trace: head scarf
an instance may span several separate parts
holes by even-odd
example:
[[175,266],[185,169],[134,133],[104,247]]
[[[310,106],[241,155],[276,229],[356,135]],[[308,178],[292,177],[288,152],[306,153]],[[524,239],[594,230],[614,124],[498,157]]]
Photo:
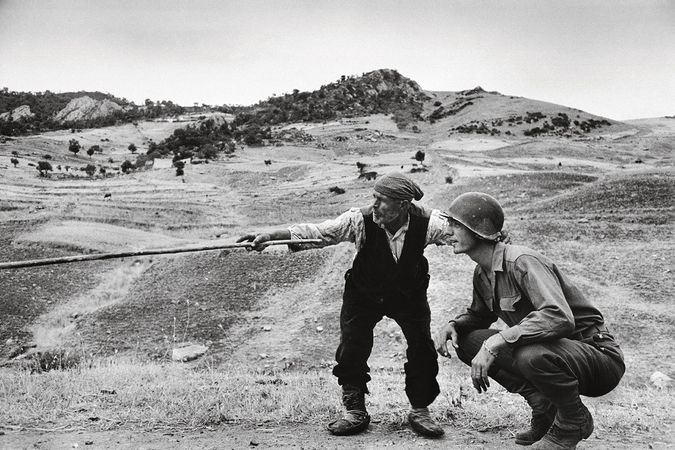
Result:
[[419,200],[423,197],[424,193],[417,184],[401,173],[396,172],[384,176],[377,181],[374,186],[375,191],[390,198],[400,200]]

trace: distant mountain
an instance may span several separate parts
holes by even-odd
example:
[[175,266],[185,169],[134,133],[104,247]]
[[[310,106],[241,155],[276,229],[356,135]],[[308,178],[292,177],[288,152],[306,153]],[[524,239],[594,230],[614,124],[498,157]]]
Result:
[[541,135],[568,137],[585,135],[593,130],[611,126],[628,128],[626,124],[595,115],[570,107],[520,97],[504,95],[494,91],[486,91],[479,87],[469,90],[454,92],[426,92],[430,100],[425,102],[423,118],[433,128],[454,134],[460,133],[474,134],[535,137]]
[[71,122],[95,119],[101,117],[106,117],[123,110],[122,106],[108,99],[99,100],[95,100],[88,96],[84,96],[73,99],[61,110],[55,115],[54,119],[58,122]]
[[400,130],[421,133],[433,138],[447,137],[454,134],[470,134],[496,136],[504,138],[534,138],[545,135],[567,138],[586,135],[602,128],[611,127],[617,130],[631,126],[568,107],[484,90],[480,87],[456,92],[443,92],[425,91],[414,81],[388,68],[365,73],[361,77],[345,76],[312,92],[301,92],[296,89],[292,93],[273,97],[249,107],[234,107],[235,117],[231,123],[215,123],[212,119],[174,131],[173,135],[150,149],[149,153],[159,156],[173,154],[179,158],[205,154],[214,155],[221,151],[231,152],[233,141],[251,145],[278,145],[287,140],[302,142],[312,141],[312,136],[301,132],[293,134],[287,131],[273,130],[274,126],[306,122],[319,123],[337,119],[370,116],[376,114],[390,115]]
[[99,92],[82,91],[65,93],[39,92],[14,92],[6,89],[0,90],[0,135],[16,135],[68,128],[94,128],[152,118],[183,114],[186,109],[169,101],[152,102],[148,100],[145,105],[139,106],[122,98]]
[[29,105],[22,105],[8,112],[0,113],[0,120],[9,121],[17,121],[22,119],[31,118],[35,116],[35,114],[31,112]]
[[41,92],[20,92],[10,91],[6,88],[0,91],[0,113],[8,112],[18,107],[27,105],[40,121],[48,118],[52,118],[60,111],[67,106],[70,101],[77,98],[86,97],[99,101],[108,100],[117,104],[123,107],[131,104],[125,99],[116,97],[112,95],[99,92],[84,91],[61,93],[53,93],[49,91]]
[[408,122],[421,119],[424,103],[429,99],[416,82],[399,74],[396,70],[382,69],[362,74],[361,77],[343,76],[338,80],[312,92],[300,92],[296,89],[292,93],[270,98],[255,105],[248,111],[239,113],[234,122],[238,125],[246,124],[269,125],[298,122],[318,122],[340,118],[364,116],[375,114],[393,114],[397,122]]

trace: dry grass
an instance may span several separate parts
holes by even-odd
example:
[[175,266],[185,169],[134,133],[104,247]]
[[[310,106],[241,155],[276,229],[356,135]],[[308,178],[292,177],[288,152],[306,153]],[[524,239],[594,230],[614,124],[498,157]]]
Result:
[[[232,423],[272,424],[295,423],[325,423],[340,412],[339,389],[328,370],[310,371],[261,371],[251,367],[222,366],[217,369],[206,364],[196,369],[182,364],[164,364],[143,362],[131,359],[112,358],[89,361],[87,367],[30,374],[29,370],[0,369],[0,391],[3,407],[0,411],[0,422],[8,427],[62,427],[96,429],[188,429]],[[443,392],[432,407],[437,418],[447,425],[479,431],[500,430],[514,431],[527,423],[528,411],[523,400],[494,385],[487,394],[479,395],[470,389],[466,369],[456,360],[443,363],[439,380]],[[669,413],[671,393],[643,387],[621,386],[616,392],[599,399],[586,399],[596,418],[596,434],[619,432],[627,434],[664,431],[673,423]],[[398,429],[404,426],[408,403],[403,392],[403,375],[397,370],[375,370],[368,405],[373,418],[387,428]],[[460,397],[461,405],[452,404]]]

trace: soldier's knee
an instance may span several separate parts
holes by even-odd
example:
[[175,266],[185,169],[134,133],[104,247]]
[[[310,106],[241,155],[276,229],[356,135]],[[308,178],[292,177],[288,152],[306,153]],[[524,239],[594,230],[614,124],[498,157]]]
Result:
[[545,350],[542,346],[535,344],[529,345],[518,347],[513,350],[513,363],[521,373],[526,375],[537,371],[537,367],[540,367],[546,356]]

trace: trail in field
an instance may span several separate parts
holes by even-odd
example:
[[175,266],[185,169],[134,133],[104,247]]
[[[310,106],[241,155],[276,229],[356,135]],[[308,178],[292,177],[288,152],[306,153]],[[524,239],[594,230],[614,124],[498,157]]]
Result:
[[[378,424],[371,424],[369,430],[356,436],[340,437],[330,435],[321,424],[307,424],[301,423],[282,425],[263,423],[256,425],[234,425],[196,430],[165,429],[150,431],[117,430],[109,431],[66,431],[44,432],[29,430],[23,431],[8,431],[0,437],[0,445],[4,448],[33,448],[37,449],[78,448],[151,449],[182,449],[247,448],[270,449],[282,448],[337,449],[349,448],[370,449],[390,448],[395,449],[445,449],[450,448],[494,450],[519,449],[524,448],[512,443],[512,437],[507,431],[485,432],[462,429],[447,429],[444,438],[434,440],[421,438],[408,428],[394,429]],[[593,436],[579,445],[582,449],[635,449],[635,441],[644,442],[644,448],[660,450],[673,447],[673,436],[654,436],[650,433],[644,432],[628,440],[606,432],[600,441]]]

